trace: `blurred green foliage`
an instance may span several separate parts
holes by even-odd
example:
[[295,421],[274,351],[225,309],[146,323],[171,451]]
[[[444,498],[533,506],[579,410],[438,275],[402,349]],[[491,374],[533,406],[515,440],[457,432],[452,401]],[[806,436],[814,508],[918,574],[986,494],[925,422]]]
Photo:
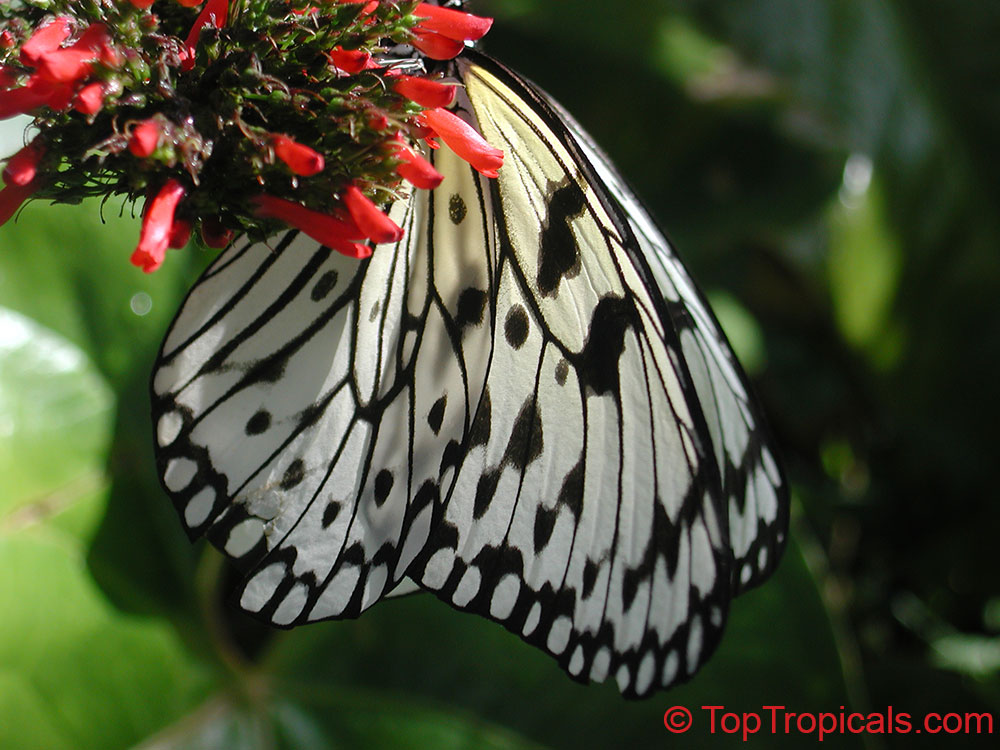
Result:
[[[786,459],[795,492],[794,542],[774,580],[735,602],[727,634],[717,655],[692,683],[642,702],[623,702],[612,685],[583,687],[569,681],[552,661],[498,627],[420,596],[381,603],[357,621],[318,624],[288,632],[268,632],[223,603],[233,575],[211,549],[189,543],[154,476],[146,383],[160,338],[206,256],[193,249],[171,254],[161,271],[146,277],[127,264],[138,223],[117,206],[29,207],[0,233],[0,610],[0,748],[604,747],[613,745],[731,747],[735,737],[709,733],[701,704],[746,711],[774,703],[800,710],[1000,711],[1000,595],[995,579],[1000,511],[994,479],[1000,402],[992,392],[1000,372],[1000,226],[998,5],[967,0],[663,0],[615,5],[596,0],[493,0],[477,7],[499,18],[486,49],[551,92],[595,136],[643,196],[707,291],[756,385]],[[666,734],[662,711],[677,703],[695,710],[695,727],[684,740]],[[877,737],[876,746],[919,746],[920,736]],[[799,747],[804,738],[778,734],[761,745]],[[865,738],[827,736],[824,745],[857,747]],[[989,738],[962,736],[966,748]]]

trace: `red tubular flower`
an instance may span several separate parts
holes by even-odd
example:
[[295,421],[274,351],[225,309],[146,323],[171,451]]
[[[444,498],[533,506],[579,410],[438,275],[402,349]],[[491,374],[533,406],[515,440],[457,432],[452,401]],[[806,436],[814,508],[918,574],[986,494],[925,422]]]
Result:
[[374,130],[381,132],[389,126],[389,120],[385,113],[373,108],[368,111],[367,116],[368,125]]
[[168,240],[168,247],[176,249],[184,248],[189,242],[192,230],[192,226],[191,222],[185,219],[175,219],[171,227]]
[[116,67],[122,64],[124,56],[112,45],[110,34],[106,26],[100,23],[92,23],[85,31],[78,41],[71,46],[72,49],[89,49],[95,54],[95,60],[99,59],[105,64],[111,67]]
[[120,55],[110,44],[109,32],[103,24],[93,22],[75,43],[68,47],[45,52],[39,55],[36,63],[37,73],[42,79],[55,83],[71,83],[79,81],[89,75],[92,69],[92,63],[100,59],[112,64],[120,61]]
[[312,176],[322,171],[325,165],[323,156],[307,146],[303,145],[284,135],[271,135],[271,144],[277,157],[286,164],[293,173],[302,176]]
[[503,164],[504,152],[489,145],[473,127],[449,111],[439,108],[425,111],[417,118],[431,128],[454,152],[485,176],[493,178],[499,176],[497,171]]
[[131,262],[147,273],[154,271],[162,264],[174,230],[174,215],[178,204],[185,194],[185,189],[177,180],[170,178],[148,204],[144,213],[138,246],[131,256]]
[[9,184],[0,191],[0,225],[6,223],[16,212],[24,202],[34,193],[38,186],[34,181],[24,186],[13,184]]
[[366,236],[379,244],[399,241],[403,235],[403,230],[385,214],[355,186],[351,185],[344,191],[343,199],[353,220]]
[[66,16],[59,16],[44,26],[35,31],[32,35],[22,46],[20,54],[20,60],[27,65],[34,66],[42,55],[58,49],[62,43],[70,34],[70,18]]
[[364,239],[364,234],[352,221],[348,222],[307,208],[297,203],[265,194],[256,196],[252,201],[255,206],[255,215],[261,218],[272,218],[280,220],[295,227],[322,244],[350,257],[361,258],[368,257],[371,253],[370,247],[357,241]]
[[435,60],[446,60],[454,58],[464,50],[464,43],[433,32],[420,32],[414,31],[415,37],[411,40],[411,44],[427,56]]
[[404,75],[400,75],[393,78],[393,87],[395,91],[424,107],[429,108],[448,107],[453,103],[456,93],[455,86],[444,84],[438,81],[421,77]]
[[194,47],[199,37],[202,28],[210,23],[217,28],[221,28],[225,25],[228,13],[228,0],[208,0],[196,20],[185,41],[185,45],[189,50],[189,57],[182,65],[182,70],[190,70],[194,65]]
[[153,119],[149,119],[142,122],[133,129],[128,145],[130,152],[137,157],[146,158],[152,155],[158,146],[162,131],[159,123]]
[[15,45],[15,40],[10,31],[5,30],[0,33],[0,49],[12,49]]
[[24,187],[31,183],[37,177],[38,165],[44,153],[44,148],[37,138],[9,159],[3,173],[4,184]]
[[87,115],[92,115],[97,113],[103,107],[104,91],[104,87],[102,83],[94,82],[83,87],[78,93],[73,106],[77,111]]
[[74,83],[51,84],[44,82],[49,86],[45,101],[45,105],[55,110],[64,111],[69,108],[76,87]]
[[210,217],[202,220],[200,228],[202,239],[206,246],[216,249],[220,249],[225,248],[229,244],[233,237],[233,232],[225,227],[219,218],[215,217]]
[[24,87],[0,91],[0,120],[9,118],[16,115],[25,113],[47,104],[61,110],[61,101],[60,95],[66,86],[57,86],[36,76],[32,76]]
[[443,176],[422,156],[404,144],[400,143],[395,155],[406,162],[396,168],[397,173],[417,188],[428,189],[434,189],[444,180]]
[[415,9],[413,15],[423,18],[416,30],[433,32],[454,40],[477,40],[483,37],[489,30],[493,22],[492,18],[481,17],[462,11],[440,7],[426,3],[419,3]]
[[98,57],[94,51],[86,49],[65,48],[44,54],[40,58],[37,64],[37,76],[46,81],[53,83],[71,83],[76,82],[88,76],[92,69],[91,63]]
[[371,54],[364,50],[345,50],[338,47],[329,52],[329,57],[332,63],[338,68],[350,74],[356,74],[368,68],[377,67],[373,62]]

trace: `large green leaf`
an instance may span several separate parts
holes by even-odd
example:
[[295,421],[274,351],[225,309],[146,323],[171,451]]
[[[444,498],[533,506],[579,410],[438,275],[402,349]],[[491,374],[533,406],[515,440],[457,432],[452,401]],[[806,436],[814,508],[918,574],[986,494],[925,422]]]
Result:
[[84,552],[105,504],[109,482],[105,472],[113,399],[106,384],[80,349],[22,316],[0,307],[0,456],[4,456],[4,482],[0,488],[0,683],[0,746],[7,748],[124,748],[180,716],[200,700],[206,687],[205,670],[188,658],[172,629],[164,623],[128,618],[108,605],[88,572]]
[[155,274],[145,274],[127,262],[140,228],[130,209],[114,200],[102,207],[96,200],[78,206],[50,205],[37,201],[28,204],[15,221],[0,228],[0,303],[21,311],[72,340],[90,356],[117,395],[117,410],[111,454],[111,488],[108,508],[89,554],[89,562],[100,583],[118,605],[140,613],[166,613],[181,621],[197,617],[193,583],[196,554],[183,533],[179,534],[176,515],[160,489],[153,470],[148,380],[159,342],[180,298],[208,255],[193,249],[171,253],[167,263]]

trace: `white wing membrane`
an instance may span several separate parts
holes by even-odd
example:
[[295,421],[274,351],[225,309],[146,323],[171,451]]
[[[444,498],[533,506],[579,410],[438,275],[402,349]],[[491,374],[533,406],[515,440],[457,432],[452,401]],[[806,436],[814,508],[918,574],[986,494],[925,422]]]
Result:
[[275,246],[234,247],[221,255],[190,293],[165,340],[152,382],[158,454],[163,480],[192,536],[206,534],[248,571],[239,603],[278,626],[356,615],[410,578],[455,607],[488,616],[555,657],[569,674],[582,681],[615,678],[624,694],[637,697],[692,676],[721,637],[730,598],[772,571],[785,539],[786,489],[736,361],[708,308],[666,242],[624,184],[577,125],[539,92],[490,59],[470,52],[456,64],[464,90],[458,111],[508,156],[497,180],[484,179],[445,148],[433,155],[443,185],[395,205],[390,213],[406,232],[401,243],[377,247],[370,261],[351,261],[291,232]]
[[750,391],[734,355],[708,305],[662,233],[607,158],[574,119],[552,99],[539,92],[567,128],[610,197],[620,206],[633,234],[639,254],[646,260],[669,310],[706,419],[729,506],[730,541],[735,557],[733,572],[737,594],[762,583],[773,571],[783,549],[788,521],[787,488],[765,434],[762,416],[750,395]]

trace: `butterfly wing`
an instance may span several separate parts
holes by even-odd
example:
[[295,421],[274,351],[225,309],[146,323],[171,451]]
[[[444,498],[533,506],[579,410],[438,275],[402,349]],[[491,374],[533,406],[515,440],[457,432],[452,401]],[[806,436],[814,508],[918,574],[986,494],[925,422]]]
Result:
[[[484,312],[491,263],[481,221],[468,223],[459,234],[461,247],[436,263],[431,257],[430,194],[421,193],[394,208],[393,217],[406,229],[406,241],[381,248],[367,262],[348,259],[289,232],[273,249],[261,244],[230,248],[215,261],[189,293],[163,344],[152,380],[157,456],[163,480],[191,536],[205,535],[249,572],[239,602],[246,609],[282,626],[330,617],[355,616],[394,586],[427,538],[432,510],[438,502],[437,482],[442,455],[455,450],[469,429],[470,411],[479,400],[490,348]],[[456,299],[455,284],[483,291]],[[458,175],[455,187],[468,187]]]
[[788,485],[773,452],[764,419],[735,356],[710,307],[665,237],[610,161],[571,115],[543,92],[531,87],[532,92],[550,107],[553,115],[570,133],[611,200],[620,208],[635,240],[628,250],[637,253],[648,265],[672,319],[707,422],[729,509],[730,542],[734,555],[734,590],[737,595],[763,582],[775,569],[785,546],[789,517]]
[[497,180],[486,182],[497,225],[497,280],[492,358],[481,407],[440,522],[414,572],[416,579],[455,606],[488,616],[555,656],[572,677],[601,681],[613,675],[624,693],[637,696],[693,674],[717,642],[728,607],[730,564],[726,517],[707,429],[672,321],[646,270],[626,249],[635,240],[571,137],[523,82],[485,57],[471,54],[457,64],[466,95],[461,106],[491,144],[504,149],[508,159]]
[[[470,52],[457,71],[466,87],[462,113],[509,156],[498,181],[487,180],[442,148],[434,163],[446,178],[441,187],[393,207],[392,216],[407,230],[403,242],[378,248],[370,261],[351,262],[290,233],[274,251],[260,245],[232,249],[220,256],[190,293],[167,336],[152,380],[158,456],[165,484],[192,535],[205,534],[249,571],[239,599],[243,607],[279,625],[358,614],[408,575],[454,606],[486,615],[552,654],[577,680],[615,678],[626,695],[642,695],[692,675],[718,642],[734,587],[730,519],[753,518],[763,530],[782,534],[780,509],[769,516],[719,467],[724,460],[768,486],[780,505],[784,484],[763,457],[766,448],[741,376],[721,333],[663,239],[636,203],[579,129],[533,88],[485,57]],[[718,450],[734,413],[746,418],[735,449]],[[776,555],[776,543],[752,540],[740,558],[761,547]],[[744,515],[735,517],[728,506],[741,500]],[[688,298],[701,307],[683,315]]]

